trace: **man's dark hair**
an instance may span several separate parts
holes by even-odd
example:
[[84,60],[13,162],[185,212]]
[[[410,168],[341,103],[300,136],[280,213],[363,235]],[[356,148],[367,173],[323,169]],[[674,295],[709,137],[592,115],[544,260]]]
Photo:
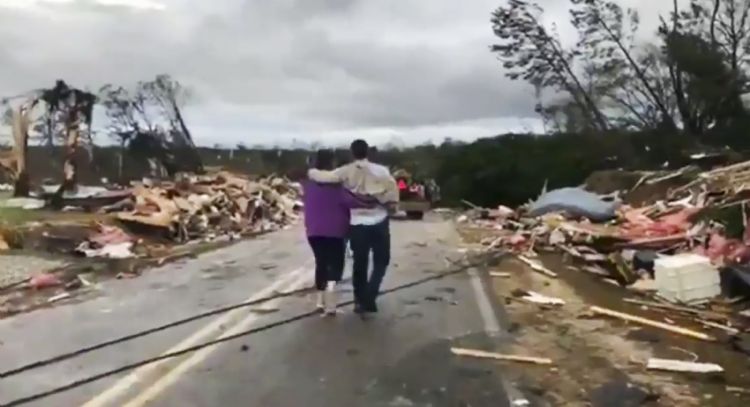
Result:
[[317,151],[315,159],[315,168],[321,170],[332,170],[334,167],[334,154],[332,150],[326,149],[321,149]]
[[360,160],[368,158],[369,147],[366,141],[362,140],[363,139],[359,139],[352,142],[350,148],[352,154],[355,159]]

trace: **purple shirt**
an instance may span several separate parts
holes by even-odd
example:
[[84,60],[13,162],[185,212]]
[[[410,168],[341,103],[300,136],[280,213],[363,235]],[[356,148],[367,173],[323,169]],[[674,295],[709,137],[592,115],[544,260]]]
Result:
[[339,184],[322,184],[307,180],[302,182],[303,192],[304,213],[307,236],[329,237],[344,238],[348,232],[350,225],[350,208],[364,208],[372,206],[362,200]]

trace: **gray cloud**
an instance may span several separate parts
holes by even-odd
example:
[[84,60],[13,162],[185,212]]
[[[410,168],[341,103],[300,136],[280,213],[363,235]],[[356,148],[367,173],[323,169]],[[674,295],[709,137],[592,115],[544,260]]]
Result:
[[207,134],[197,136],[201,140],[236,142],[239,137],[267,138],[271,128],[278,137],[303,137],[320,138],[354,131],[424,138],[428,132],[444,134],[440,129],[471,129],[472,136],[495,134],[528,122],[533,115],[533,94],[527,86],[504,79],[500,65],[487,48],[493,41],[489,20],[490,14],[503,0],[475,0],[467,3],[450,0],[210,0],[149,0],[164,5],[164,10],[129,6],[122,0],[115,6],[102,4],[96,0],[2,0],[33,6],[0,8],[0,96],[51,84],[57,77],[92,89],[109,82],[129,84],[166,71],[193,88],[198,97],[190,109],[192,123]]

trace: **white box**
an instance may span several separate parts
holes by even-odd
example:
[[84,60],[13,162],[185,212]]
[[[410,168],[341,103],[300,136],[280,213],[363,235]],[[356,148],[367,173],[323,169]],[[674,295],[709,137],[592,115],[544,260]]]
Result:
[[718,270],[707,257],[695,254],[686,253],[673,256],[661,257],[655,260],[654,265],[655,279],[659,295],[670,301],[686,303],[701,303],[721,294],[720,277]]

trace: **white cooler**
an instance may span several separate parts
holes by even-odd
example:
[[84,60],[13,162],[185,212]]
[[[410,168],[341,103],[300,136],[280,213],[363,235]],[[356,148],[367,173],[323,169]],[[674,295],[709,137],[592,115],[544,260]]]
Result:
[[659,295],[670,301],[692,304],[705,302],[712,298],[721,294],[720,277],[718,269],[711,263],[709,258],[700,255],[687,253],[673,256],[668,256],[657,258],[654,263],[655,279]]

